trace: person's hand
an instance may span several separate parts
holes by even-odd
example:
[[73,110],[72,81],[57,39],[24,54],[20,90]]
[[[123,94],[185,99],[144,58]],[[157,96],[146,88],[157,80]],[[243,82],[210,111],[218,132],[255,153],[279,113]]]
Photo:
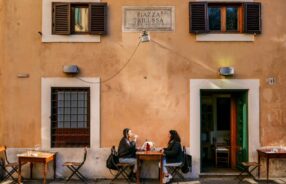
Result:
[[138,137],[138,135],[134,134],[133,137],[132,137],[134,142],[136,142]]

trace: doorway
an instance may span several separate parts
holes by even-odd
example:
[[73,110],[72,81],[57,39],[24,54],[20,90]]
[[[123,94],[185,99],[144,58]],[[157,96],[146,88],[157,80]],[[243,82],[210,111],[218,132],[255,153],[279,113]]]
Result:
[[248,161],[248,98],[248,90],[200,90],[201,104],[201,133],[200,131],[201,139],[201,172],[210,172],[214,173],[227,172],[234,172],[241,168],[240,162]]

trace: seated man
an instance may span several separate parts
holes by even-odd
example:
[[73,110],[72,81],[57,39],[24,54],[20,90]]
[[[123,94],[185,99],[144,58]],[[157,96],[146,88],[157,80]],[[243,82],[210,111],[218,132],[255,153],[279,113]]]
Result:
[[125,128],[123,131],[123,136],[119,144],[118,150],[119,162],[122,163],[126,163],[132,165],[134,165],[133,170],[134,171],[130,173],[130,177],[136,176],[137,167],[136,152],[136,145],[137,135],[134,135],[130,129],[129,128]]

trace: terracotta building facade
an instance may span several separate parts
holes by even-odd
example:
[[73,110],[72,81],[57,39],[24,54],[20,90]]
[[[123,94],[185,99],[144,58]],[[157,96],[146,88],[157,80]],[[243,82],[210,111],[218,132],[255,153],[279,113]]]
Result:
[[[16,154],[40,144],[42,150],[58,151],[57,177],[65,177],[69,172],[62,167],[63,162],[72,160],[79,161],[82,157],[82,147],[89,146],[87,162],[82,169],[89,178],[107,178],[112,177],[104,165],[113,144],[118,146],[124,128],[131,128],[138,136],[138,147],[148,140],[153,141],[156,147],[166,147],[168,140],[168,132],[172,129],[177,130],[188,153],[192,155],[192,171],[187,177],[198,177],[203,173],[217,172],[217,168],[237,169],[242,161],[257,161],[257,149],[264,147],[286,146],[286,74],[284,70],[286,59],[286,26],[284,22],[286,4],[285,0],[222,0],[149,0],[143,1],[126,0],[0,0],[0,145],[7,145],[10,159],[17,159]],[[270,177],[285,177],[285,160],[271,160]],[[218,163],[217,146],[225,147],[228,153],[228,163]],[[157,164],[150,164],[151,169],[143,170],[145,177],[157,177]],[[265,177],[265,166],[264,161],[260,173]],[[23,172],[28,175],[28,169],[23,168]]]

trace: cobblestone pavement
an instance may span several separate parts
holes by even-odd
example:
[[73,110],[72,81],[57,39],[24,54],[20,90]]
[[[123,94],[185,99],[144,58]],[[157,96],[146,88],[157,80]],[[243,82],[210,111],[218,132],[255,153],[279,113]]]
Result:
[[[238,180],[233,179],[235,178],[231,178],[227,177],[229,178],[204,178],[197,180],[193,181],[181,182],[172,182],[175,184],[238,184]],[[88,184],[110,184],[111,181],[109,180],[99,180],[95,181],[89,181]],[[266,184],[266,181],[258,181],[251,180],[247,181],[244,181],[239,184],[256,184],[254,183],[261,184]],[[145,184],[157,184],[160,183],[156,180],[144,180],[140,183]],[[35,180],[31,181],[24,181],[23,184],[40,184],[42,183],[41,180]],[[276,181],[277,182],[271,181],[267,184],[281,184],[285,183],[286,184],[286,180],[281,179]],[[51,184],[63,184],[66,182],[64,181],[49,181],[46,183]],[[119,180],[111,183],[116,184],[123,184],[127,183],[127,182],[123,180]],[[75,180],[70,182],[68,183],[70,184],[81,184],[81,182]],[[9,184],[13,182],[11,182],[3,182],[0,184]]]

